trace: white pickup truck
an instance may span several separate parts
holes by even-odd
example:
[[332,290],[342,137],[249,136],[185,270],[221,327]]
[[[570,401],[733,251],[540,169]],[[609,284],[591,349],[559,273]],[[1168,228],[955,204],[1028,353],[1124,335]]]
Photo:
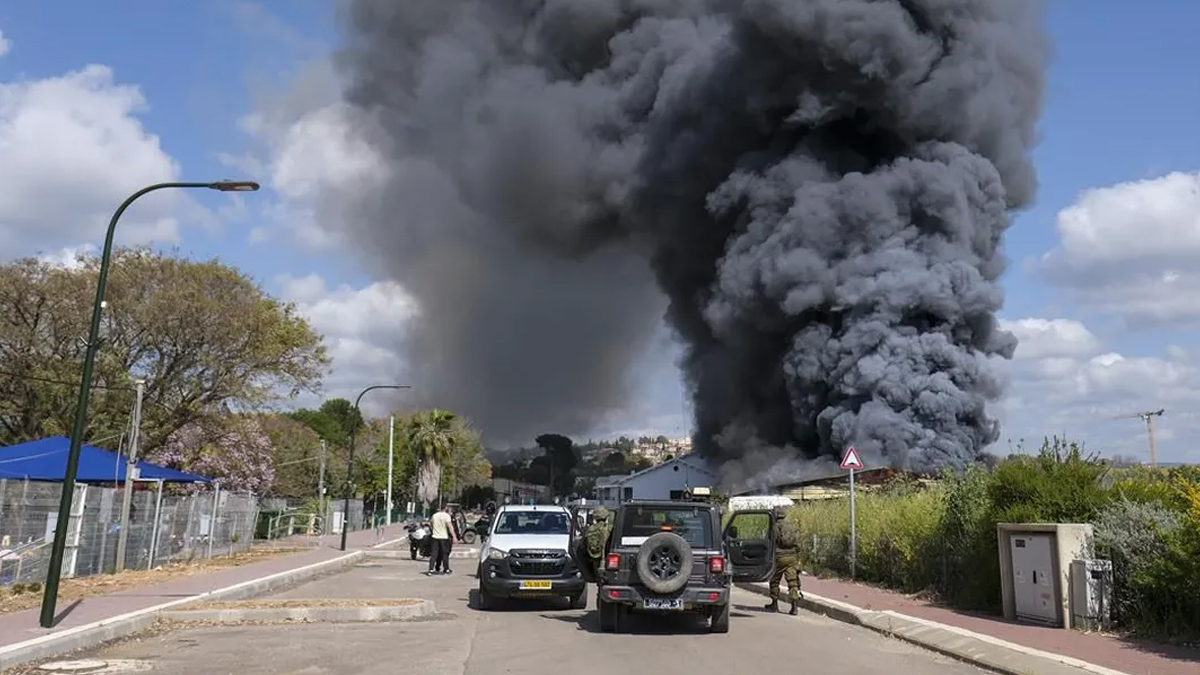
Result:
[[554,505],[505,505],[496,513],[486,543],[481,549],[478,570],[478,604],[481,609],[488,609],[501,599],[523,599],[553,597],[566,597],[574,609],[586,608],[586,583],[570,553],[571,514],[565,507]]

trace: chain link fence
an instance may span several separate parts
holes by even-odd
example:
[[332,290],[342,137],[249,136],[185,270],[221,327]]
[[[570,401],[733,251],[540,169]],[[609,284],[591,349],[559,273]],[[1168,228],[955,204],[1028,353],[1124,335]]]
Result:
[[[195,491],[153,483],[137,483],[132,497],[124,561],[124,569],[150,569],[161,565],[229,555],[251,548],[258,511],[257,501],[252,495],[213,490]],[[0,479],[0,585],[44,581],[58,515],[62,484],[23,480]],[[120,489],[78,484],[75,489],[63,567],[63,577],[78,577],[116,571],[121,522],[122,494]]]

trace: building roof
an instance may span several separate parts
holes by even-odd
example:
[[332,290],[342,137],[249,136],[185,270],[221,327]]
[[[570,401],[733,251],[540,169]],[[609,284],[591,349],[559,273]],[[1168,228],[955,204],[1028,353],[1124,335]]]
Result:
[[[662,470],[681,464],[686,464],[690,470],[705,474],[714,479],[718,477],[716,473],[710,469],[707,460],[693,452],[672,459],[659,464],[628,475],[598,478],[596,483],[596,487],[609,487],[617,485],[621,485],[654,472]],[[601,482],[608,478],[614,478],[613,482]]]

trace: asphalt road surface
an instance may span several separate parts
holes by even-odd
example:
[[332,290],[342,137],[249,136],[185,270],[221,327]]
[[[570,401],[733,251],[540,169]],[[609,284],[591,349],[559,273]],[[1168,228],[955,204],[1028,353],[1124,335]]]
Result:
[[573,611],[558,602],[519,604],[487,612],[473,609],[475,560],[457,560],[456,574],[446,577],[424,577],[425,563],[402,560],[368,560],[344,573],[328,576],[278,594],[286,598],[374,598],[419,597],[434,600],[440,613],[438,617],[397,623],[256,625],[191,628],[129,640],[100,649],[87,658],[126,659],[130,671],[140,668],[164,675],[394,675],[399,672],[427,675],[605,675],[642,670],[660,675],[746,672],[827,675],[982,675],[983,671],[862,629],[804,612],[797,617],[763,612],[763,597],[737,589],[730,634],[709,634],[703,621],[683,616],[634,618],[631,633],[601,634],[591,603],[587,610]]

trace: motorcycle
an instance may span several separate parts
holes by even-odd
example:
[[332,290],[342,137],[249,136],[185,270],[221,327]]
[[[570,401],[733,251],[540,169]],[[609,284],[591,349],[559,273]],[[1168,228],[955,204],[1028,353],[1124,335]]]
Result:
[[411,560],[416,560],[420,557],[427,558],[431,556],[431,548],[432,544],[431,531],[429,523],[422,522],[407,525],[406,527],[410,549]]

